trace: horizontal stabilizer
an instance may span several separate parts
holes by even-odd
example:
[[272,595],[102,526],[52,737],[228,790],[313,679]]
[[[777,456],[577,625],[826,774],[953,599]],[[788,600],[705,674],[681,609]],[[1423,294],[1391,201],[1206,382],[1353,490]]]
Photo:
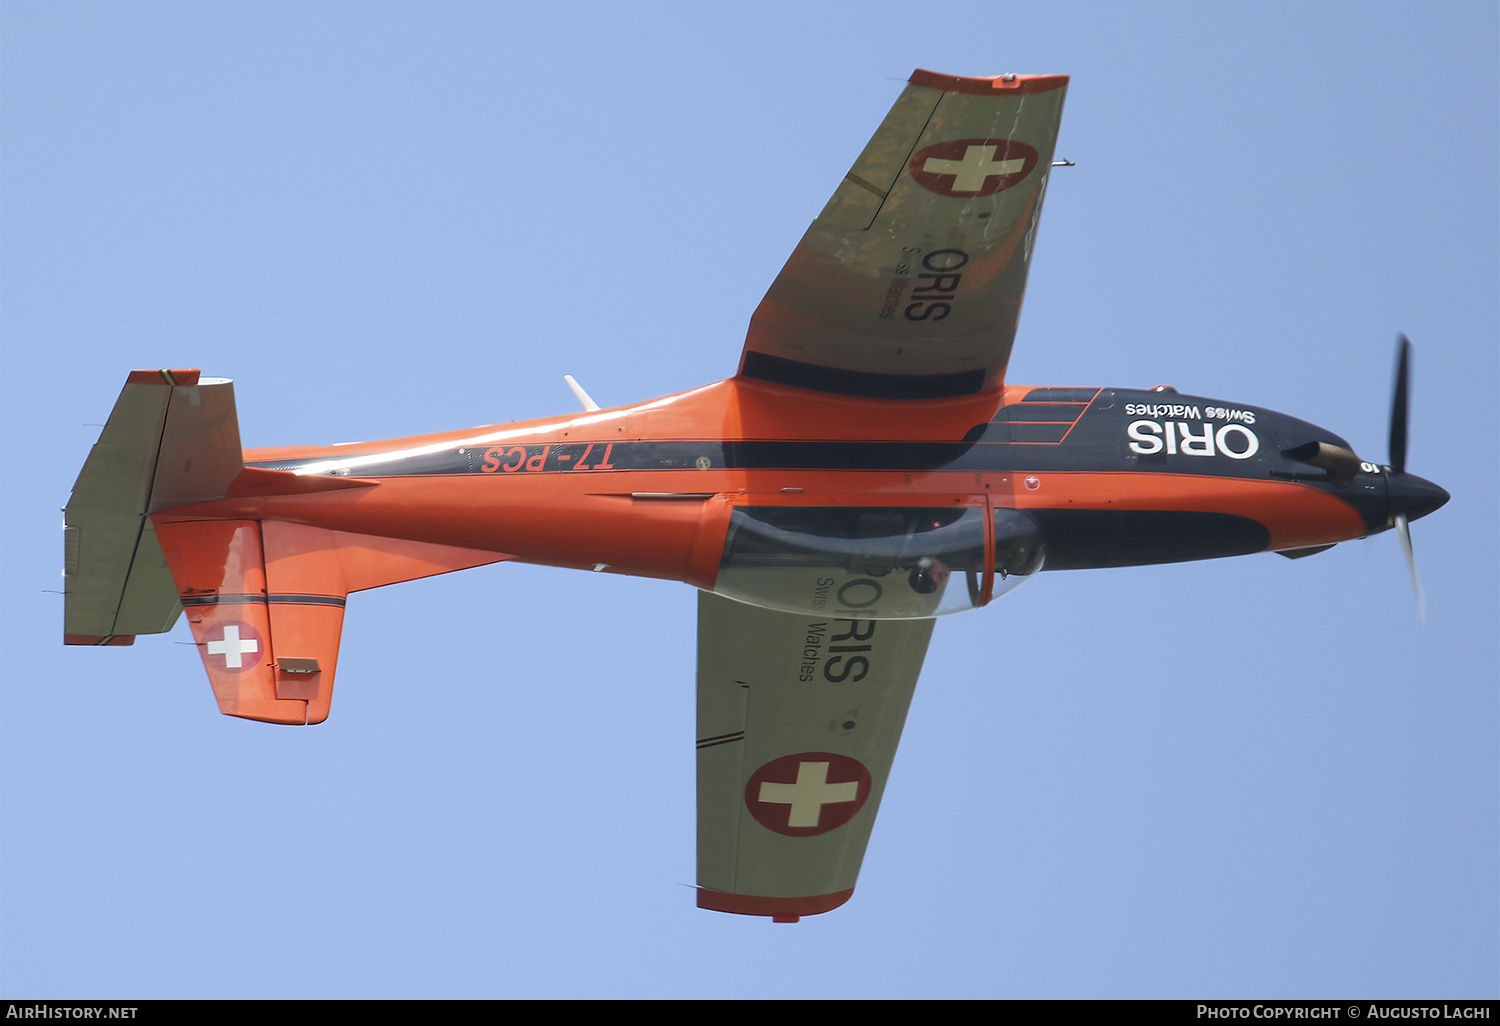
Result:
[[169,631],[180,612],[176,593],[147,514],[179,504],[222,498],[242,467],[232,382],[201,377],[197,369],[132,372],[74,486],[65,511],[65,641],[70,644],[112,644],[116,638]]

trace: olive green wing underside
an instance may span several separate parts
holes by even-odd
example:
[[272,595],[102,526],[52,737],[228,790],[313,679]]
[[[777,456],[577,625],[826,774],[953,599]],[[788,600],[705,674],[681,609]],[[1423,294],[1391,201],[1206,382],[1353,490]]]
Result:
[[698,878],[699,907],[792,920],[839,906],[854,887],[932,631],[933,620],[863,620],[766,610],[703,592],[699,596],[697,710],[698,754]]
[[1014,338],[1068,83],[1064,76],[1009,76],[993,79],[956,78],[918,71],[803,238],[751,318],[740,375],[829,393],[903,399],[966,395],[1001,386]]

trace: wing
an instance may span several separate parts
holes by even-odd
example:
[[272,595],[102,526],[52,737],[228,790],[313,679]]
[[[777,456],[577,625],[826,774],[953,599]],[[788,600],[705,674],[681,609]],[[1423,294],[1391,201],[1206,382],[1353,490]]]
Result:
[[1005,76],[991,79],[944,76],[919,70],[790,258],[751,319],[740,375],[823,392],[883,398],[933,398],[971,394],[1001,386],[1013,341],[1068,82],[1067,76]]
[[698,904],[700,908],[790,920],[835,909],[852,893],[932,631],[933,620],[849,620],[817,617],[762,609],[703,592],[699,600],[698,699]]

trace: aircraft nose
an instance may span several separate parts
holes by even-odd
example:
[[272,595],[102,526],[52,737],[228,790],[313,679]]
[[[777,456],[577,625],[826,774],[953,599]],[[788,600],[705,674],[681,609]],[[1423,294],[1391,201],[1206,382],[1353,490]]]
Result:
[[1388,510],[1391,517],[1404,514],[1410,520],[1415,520],[1440,508],[1449,501],[1450,495],[1446,490],[1433,483],[1415,475],[1404,473],[1393,473],[1388,476],[1387,485]]

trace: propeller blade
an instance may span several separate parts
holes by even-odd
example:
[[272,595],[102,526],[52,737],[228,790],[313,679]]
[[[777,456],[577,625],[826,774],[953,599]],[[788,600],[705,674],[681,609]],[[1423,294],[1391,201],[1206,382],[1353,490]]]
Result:
[[1412,581],[1418,608],[1419,617],[1425,624],[1425,598],[1416,563],[1411,538],[1408,517],[1404,514],[1398,514],[1394,519],[1394,525],[1400,539]]
[[1391,409],[1389,443],[1389,465],[1395,474],[1404,473],[1407,449],[1407,427],[1409,408],[1409,383],[1412,346],[1408,338],[1402,333],[1398,338],[1398,353],[1395,386]]

